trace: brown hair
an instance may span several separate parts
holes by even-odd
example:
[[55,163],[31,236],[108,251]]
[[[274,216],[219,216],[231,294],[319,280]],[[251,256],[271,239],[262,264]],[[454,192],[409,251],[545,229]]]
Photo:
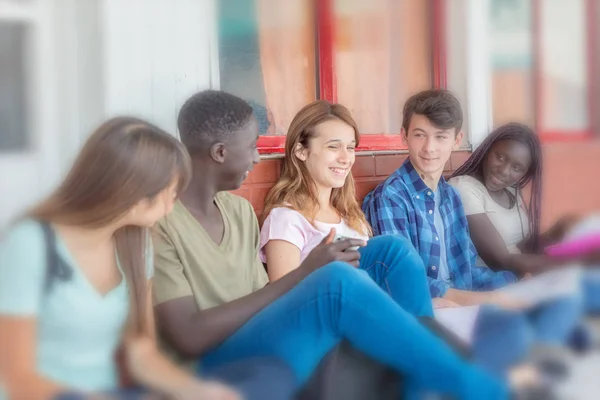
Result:
[[425,116],[434,126],[443,129],[455,128],[457,135],[462,127],[463,119],[463,115],[460,103],[456,97],[449,91],[441,89],[430,89],[418,93],[410,97],[405,104],[403,110],[403,119],[402,126],[408,135],[411,120],[414,114]]
[[[319,100],[305,106],[296,114],[287,133],[285,147],[285,157],[283,161],[281,175],[278,181],[268,193],[265,200],[265,207],[261,220],[261,224],[275,207],[286,207],[291,208],[303,214],[312,222],[317,212],[319,203],[316,187],[304,164],[295,154],[299,144],[305,148],[308,148],[309,140],[315,136],[315,128],[321,123],[331,120],[339,120],[354,128],[356,142],[358,146],[360,135],[356,123],[347,108],[339,104],[333,104],[324,100]],[[355,197],[355,184],[352,174],[349,174],[341,188],[334,188],[331,197],[331,204],[351,228],[366,235],[371,234],[370,229],[365,217]]]
[[[157,127],[139,119],[127,117],[118,117],[110,120],[101,125],[88,139],[67,176],[57,190],[47,199],[30,211],[29,217],[42,221],[91,228],[98,228],[106,226],[125,216],[130,209],[142,199],[152,199],[170,185],[174,179],[178,179],[178,193],[188,184],[191,172],[189,155],[181,143]],[[149,333],[146,315],[147,297],[146,257],[149,234],[148,228],[136,226],[124,226],[115,233],[116,250],[132,294],[132,309],[137,333]]]

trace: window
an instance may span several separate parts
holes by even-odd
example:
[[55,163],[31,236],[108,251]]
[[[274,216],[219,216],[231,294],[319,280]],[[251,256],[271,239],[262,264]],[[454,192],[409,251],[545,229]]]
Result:
[[258,120],[261,134],[266,135],[285,135],[288,128],[296,112],[304,105],[316,99],[316,89],[314,9],[310,0],[289,0],[283,1],[261,0],[221,0],[219,4],[219,64],[220,88],[243,98],[252,105]]
[[557,140],[589,137],[593,130],[591,107],[593,100],[591,87],[594,72],[592,44],[595,35],[590,33],[595,20],[591,17],[594,0],[527,0],[492,0],[491,13],[493,117],[495,126],[513,120],[533,125],[545,140]]
[[25,54],[26,26],[23,22],[0,20],[0,126],[2,130],[0,137],[0,152],[18,152],[26,149],[28,145],[27,108],[25,78],[26,65]]
[[292,119],[301,107],[318,98],[342,103],[350,109],[364,135],[360,145],[361,150],[384,150],[404,148],[400,136],[402,104],[412,94],[440,82],[441,69],[434,70],[434,58],[439,58],[440,48],[436,44],[433,19],[437,15],[433,11],[441,0],[374,0],[367,2],[360,0],[220,0],[219,5],[218,43],[220,88],[246,99],[253,107],[259,121],[261,136],[259,146],[262,153],[283,153],[284,137]]
[[349,108],[362,132],[372,134],[377,133],[392,134],[400,132],[402,107],[405,101],[411,94],[430,87],[432,83],[430,44],[429,3],[425,1],[372,0],[368,2],[361,0],[334,0],[334,37],[333,42],[337,100]]

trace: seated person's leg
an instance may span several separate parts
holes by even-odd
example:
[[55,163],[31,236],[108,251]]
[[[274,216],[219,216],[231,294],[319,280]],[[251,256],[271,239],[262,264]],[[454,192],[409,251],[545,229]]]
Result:
[[422,259],[411,243],[406,239],[395,236],[389,235],[375,237],[369,240],[366,247],[360,249],[360,268],[367,272],[376,283],[385,291],[403,308],[408,312],[416,316],[422,316],[433,317],[433,310],[425,269]]
[[600,269],[597,270],[589,271],[584,274],[583,290],[585,302],[585,311],[590,314],[600,314]]
[[235,389],[241,394],[244,400],[287,400],[292,399],[296,391],[297,383],[293,373],[285,362],[272,358],[252,358],[235,362],[216,368],[209,373],[204,375],[205,378],[213,380],[219,381]]
[[578,295],[552,300],[537,307],[532,311],[528,315],[535,333],[536,340],[544,344],[557,345],[562,345],[566,344],[571,335],[582,319],[584,312],[584,304],[582,296]]
[[482,306],[477,318],[472,345],[473,361],[487,370],[499,375],[504,375],[510,368],[524,361],[534,340],[534,334],[530,323],[522,312],[507,310],[491,306]]
[[498,380],[463,361],[445,343],[419,324],[415,318],[401,308],[364,273],[342,263],[333,263],[313,273],[284,296],[258,314],[219,347],[202,358],[202,368],[208,373],[218,366],[240,359],[260,356],[275,357],[287,361],[294,371],[301,384],[305,382],[324,355],[344,338],[348,339],[352,345],[377,360],[391,366],[404,375],[411,386],[454,395],[462,399],[480,399],[507,398],[507,388]]

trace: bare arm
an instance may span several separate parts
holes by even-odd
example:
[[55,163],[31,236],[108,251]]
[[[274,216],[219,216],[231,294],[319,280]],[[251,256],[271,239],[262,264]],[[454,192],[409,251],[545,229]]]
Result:
[[234,301],[210,309],[198,310],[196,303],[192,295],[167,301],[155,307],[157,320],[160,331],[175,349],[184,356],[197,357],[219,345],[241,327],[257,313],[286,293],[316,269],[333,261],[344,261],[356,265],[360,256],[357,251],[343,251],[351,246],[365,246],[364,240],[351,239],[331,244],[336,231],[332,231],[320,245],[313,250],[301,266],[276,281],[257,291]]
[[[578,215],[566,215],[558,220],[550,229],[545,232],[540,234],[539,241],[539,246],[538,253],[543,250],[544,247],[557,243],[564,239],[567,234],[580,222],[582,217]],[[531,236],[529,236],[516,246],[524,253],[534,253],[534,248]]]
[[480,256],[489,268],[495,271],[511,271],[521,275],[528,273],[534,274],[559,267],[564,265],[568,260],[554,258],[541,254],[514,254],[509,252],[501,236],[489,218],[485,213],[480,213],[467,216],[472,240]]
[[265,245],[266,261],[268,269],[269,280],[273,282],[281,278],[298,267],[300,264],[300,249],[291,243],[283,240],[271,240]]
[[475,292],[453,289],[448,289],[443,299],[448,300],[461,306],[467,306],[487,304],[492,304],[507,309],[520,310],[530,305],[528,303],[499,291]]
[[21,400],[42,400],[51,399],[62,392],[70,390],[39,375],[36,370],[37,317],[23,317],[0,315],[0,380],[4,385],[10,399]]
[[[178,399],[187,399],[204,398],[213,400],[238,399],[239,397],[232,391],[222,386],[207,382],[203,382],[174,364],[161,354],[157,346],[156,337],[153,330],[146,336],[140,337],[135,335],[133,331],[126,332],[124,344],[127,366],[132,377],[136,382],[155,392]],[[154,328],[154,316],[152,304],[152,283],[148,282],[148,297],[146,315],[150,327]]]

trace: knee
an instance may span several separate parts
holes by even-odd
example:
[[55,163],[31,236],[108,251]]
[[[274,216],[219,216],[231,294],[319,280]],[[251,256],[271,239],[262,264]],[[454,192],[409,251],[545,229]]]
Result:
[[381,236],[375,237],[369,240],[369,246],[373,246],[379,254],[389,254],[393,256],[401,258],[404,263],[421,267],[423,267],[422,259],[410,240],[402,236],[390,235]]
[[409,240],[402,236],[392,235],[383,235],[374,237],[369,240],[369,244],[372,243],[382,247],[389,248],[398,249],[396,250],[407,248],[413,248],[412,244]]
[[354,267],[347,263],[339,261],[335,261],[328,264],[318,270],[317,274],[324,277],[328,282],[335,281],[351,281],[357,279],[359,275],[359,271]]

